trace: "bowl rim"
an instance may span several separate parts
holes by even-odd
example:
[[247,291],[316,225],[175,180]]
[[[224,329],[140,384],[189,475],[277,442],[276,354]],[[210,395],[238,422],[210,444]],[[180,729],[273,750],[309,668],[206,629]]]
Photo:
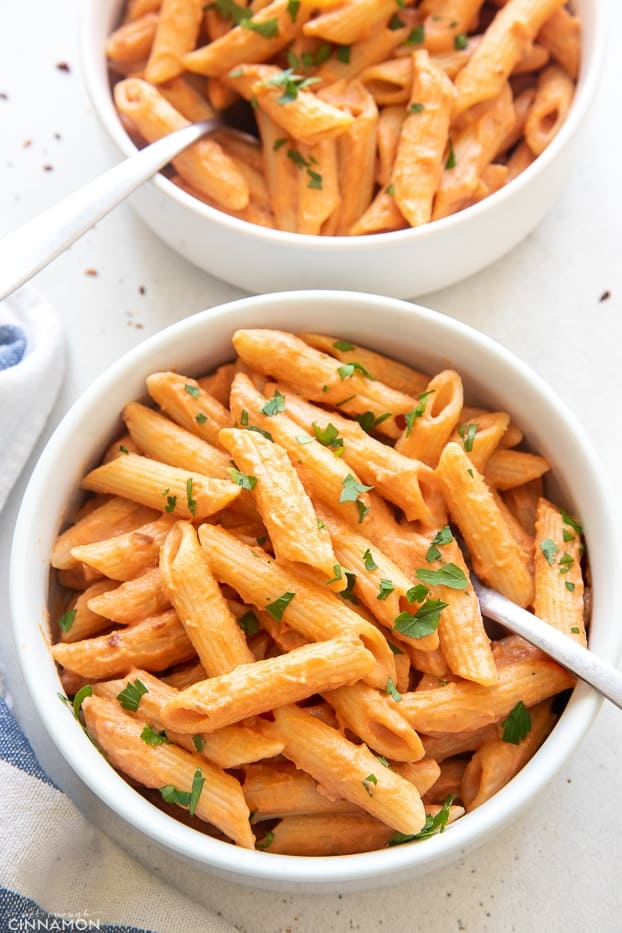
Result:
[[[546,170],[573,139],[587,114],[603,69],[606,45],[604,12],[598,2],[592,2],[591,46],[589,50],[589,68],[584,66],[584,55],[571,108],[561,128],[549,146],[523,171],[509,183],[481,201],[449,216],[414,228],[357,236],[321,236],[288,232],[269,228],[234,217],[207,204],[180,188],[159,172],[147,182],[161,194],[205,220],[219,223],[232,232],[258,237],[274,245],[288,245],[300,250],[347,252],[351,250],[355,255],[382,244],[394,248],[403,242],[416,244],[420,238],[433,239],[443,236],[448,229],[459,228],[496,207],[501,208],[508,199],[520,198],[532,179]],[[84,4],[80,12],[79,35],[82,71],[89,98],[100,122],[125,157],[133,156],[138,150],[123,126],[115,110],[108,80],[104,49],[99,64],[90,53],[96,29],[96,2]]]
[[[415,327],[418,321],[505,366],[537,393],[544,408],[548,406],[573,442],[583,468],[584,482],[592,485],[594,512],[602,526],[612,562],[620,557],[618,536],[607,503],[611,498],[590,441],[565,405],[552,393],[546,382],[503,346],[465,324],[407,301],[351,291],[303,290],[241,298],[198,313],[165,328],[125,354],[98,377],[68,411],[50,438],[33,472],[17,518],[10,560],[10,604],[12,629],[21,671],[46,732],[74,772],[103,802],[141,833],[209,870],[245,882],[269,886],[298,885],[308,891],[320,885],[332,889],[354,882],[385,883],[388,875],[400,880],[407,871],[419,868],[421,873],[460,856],[495,832],[529,804],[538,790],[556,773],[584,736],[600,708],[601,698],[584,685],[578,685],[550,738],[510,783],[479,808],[450,826],[444,834],[427,839],[424,846],[401,846],[348,856],[307,857],[280,855],[242,849],[199,833],[160,811],[123,781],[94,747],[70,713],[48,702],[47,692],[39,689],[41,682],[35,655],[42,648],[21,637],[20,624],[32,579],[32,537],[38,533],[39,505],[48,487],[45,480],[53,476],[66,453],[67,445],[98,399],[105,398],[108,390],[129,374],[147,374],[151,356],[182,341],[190,347],[192,338],[206,330],[218,319],[230,321],[232,330],[240,312],[275,313],[296,303],[309,307],[321,300],[338,309],[353,305],[378,312],[389,310]],[[598,653],[615,664],[622,644],[622,631],[610,628]],[[604,588],[608,593],[607,605],[619,603],[619,587],[613,573]],[[44,643],[47,671],[57,677],[48,648]]]

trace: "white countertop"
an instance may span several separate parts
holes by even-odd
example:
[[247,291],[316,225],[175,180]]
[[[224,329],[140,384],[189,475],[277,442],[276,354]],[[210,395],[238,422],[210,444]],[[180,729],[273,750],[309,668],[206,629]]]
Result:
[[[186,868],[172,866],[150,847],[142,846],[141,857],[207,907],[219,911],[245,933],[312,933],[347,930],[442,933],[455,930],[531,933],[538,931],[618,933],[622,928],[622,811],[619,806],[622,718],[614,707],[605,705],[584,743],[519,822],[462,861],[410,885],[359,894],[291,896],[240,888]],[[622,403],[622,220],[620,92],[622,65],[613,40],[605,75],[581,143],[575,173],[553,211],[525,242],[489,269],[450,289],[420,298],[421,303],[473,325],[505,345],[543,376],[574,412],[593,441],[616,494],[622,453],[619,408]],[[92,113],[80,76],[75,0],[0,2],[0,192],[0,234],[6,233],[114,163],[116,156]],[[126,204],[121,206],[34,281],[61,313],[67,330],[67,371],[64,386],[47,429],[47,435],[80,393],[108,364],[149,335],[184,316],[240,295],[240,290],[209,277],[174,254],[147,229]],[[40,731],[19,683],[9,632],[6,571],[11,533],[24,481],[0,518],[0,654],[20,719],[47,769],[97,821],[102,819],[97,805],[69,773]],[[601,1],[610,7],[612,38],[621,35],[621,5]],[[619,499],[611,506],[622,519]],[[57,68],[66,61],[69,72]]]

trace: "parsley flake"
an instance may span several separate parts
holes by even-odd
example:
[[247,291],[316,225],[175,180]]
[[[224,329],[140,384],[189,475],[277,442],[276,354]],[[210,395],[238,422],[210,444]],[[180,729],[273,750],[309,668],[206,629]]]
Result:
[[572,627],[571,628],[571,632],[574,634],[580,634],[580,629],[578,626],[574,626]]
[[271,86],[283,88],[283,94],[277,100],[278,103],[285,104],[293,101],[297,99],[299,91],[320,80],[318,77],[305,77],[301,75],[295,74],[291,67],[282,71],[277,75],[263,82],[263,86]]
[[125,455],[129,455],[129,451],[127,447],[126,446],[121,444],[120,446],[119,444],[119,451]]
[[288,0],[287,8],[287,12],[289,15],[292,22],[296,21],[297,17],[300,7],[301,0]]
[[193,497],[193,481],[192,477],[189,477],[186,482],[186,491],[187,505],[190,512],[193,517],[196,513],[197,501]]
[[468,45],[468,36],[464,33],[458,33],[454,38],[454,48],[459,51],[466,49]]
[[280,622],[283,616],[285,610],[296,594],[293,592],[285,592],[273,602],[266,605],[265,610],[278,622]]
[[272,434],[266,430],[258,426],[253,425],[249,425],[248,428],[249,431],[253,431],[260,434],[268,440],[272,442],[273,438]]
[[425,34],[424,25],[420,24],[412,29],[409,34],[405,41],[405,45],[418,45],[424,43]]
[[334,450],[339,448],[343,448],[343,439],[338,437],[339,431],[333,424],[329,422],[324,429],[320,428],[318,424],[313,421],[312,426],[315,436],[319,443]]
[[437,631],[441,612],[448,604],[442,601],[428,598],[419,608],[415,614],[404,611],[396,617],[393,630],[412,638],[418,639]]
[[246,409],[242,409],[240,415],[240,424],[245,427],[248,426],[249,422],[249,417],[248,412]]
[[274,840],[274,831],[268,831],[261,841],[256,841],[256,848],[262,850],[268,849]]
[[442,556],[438,546],[440,545],[444,545],[453,541],[454,537],[449,526],[447,525],[441,528],[434,538],[431,545],[428,549],[425,556],[426,561],[430,563],[441,558]]
[[336,51],[336,57],[339,62],[346,64],[350,64],[351,54],[351,45],[338,45]]
[[560,574],[567,574],[570,570],[574,563],[574,559],[570,554],[565,553],[560,559],[558,563],[560,568]]
[[200,391],[199,387],[188,384],[184,384],[184,390],[195,399],[199,398]]
[[257,480],[256,476],[249,475],[239,471],[235,468],[229,468],[228,472],[233,482],[242,488],[247,490],[251,490],[256,486]]
[[429,592],[428,587],[421,583],[409,589],[406,594],[406,598],[409,604],[416,602],[420,603],[425,599]]
[[444,832],[450,816],[450,808],[455,798],[454,795],[449,795],[445,800],[439,812],[434,816],[427,814],[424,826],[420,832],[416,834],[405,834],[398,832],[394,833],[388,841],[388,846],[394,846],[425,838],[435,834]]
[[205,743],[203,736],[199,734],[192,735],[192,741],[195,748],[198,753],[202,753],[204,751]]
[[463,442],[464,450],[467,452],[471,452],[473,448],[474,439],[478,429],[478,425],[474,423],[459,426],[458,432]]
[[351,362],[338,367],[337,372],[342,381],[353,376],[356,371],[372,381],[374,378],[364,366],[357,362]]
[[561,512],[562,519],[564,524],[570,527],[579,535],[583,535],[583,530],[582,525],[570,516],[566,511],[562,509]]
[[238,624],[240,627],[247,635],[252,636],[258,632],[259,628],[259,623],[256,615],[252,610],[248,610],[238,620]]
[[453,142],[451,138],[449,138],[448,145],[448,153],[445,165],[445,169],[448,170],[455,168],[457,163],[454,149]]
[[358,605],[358,600],[353,591],[357,578],[356,574],[350,571],[345,571],[346,582],[347,584],[344,590],[340,591],[339,596],[355,605]]
[[260,408],[260,412],[270,417],[285,410],[285,397],[276,389],[273,397]]
[[386,412],[376,417],[372,411],[368,411],[354,416],[356,421],[360,424],[364,431],[369,434],[380,424],[392,416],[392,412]]
[[575,584],[571,581],[565,581],[565,588],[570,592],[574,592],[575,588]]
[[77,612],[77,609],[74,608],[67,611],[60,616],[57,621],[60,628],[65,633],[69,632],[75,620]]
[[160,789],[161,797],[168,803],[173,803],[183,807],[187,807],[190,816],[194,816],[195,811],[205,782],[201,769],[197,769],[194,775],[191,792],[178,790],[174,785],[166,785]]
[[340,494],[339,501],[341,503],[357,501],[359,495],[363,493],[372,490],[373,486],[366,485],[358,482],[351,473],[347,475],[342,482],[342,490]]
[[72,705],[74,717],[78,719],[82,704],[85,698],[92,696],[92,687],[90,684],[86,684],[75,693]]
[[200,424],[205,424],[208,420],[207,416],[203,413],[198,413],[195,417],[195,421],[196,421]]
[[275,38],[279,35],[278,24],[278,20],[274,18],[259,22],[251,18],[245,19],[239,24],[243,27],[256,33],[267,39]]
[[463,570],[453,563],[448,563],[437,570],[420,569],[416,570],[416,575],[419,580],[428,585],[443,585],[456,590],[465,590],[468,586],[468,580]]
[[558,551],[557,546],[553,540],[549,538],[545,538],[540,543],[540,549],[546,560],[551,566],[553,565]]
[[165,509],[166,513],[172,513],[176,507],[177,497],[176,495],[168,495],[169,491],[168,489],[162,494],[167,498]]
[[371,798],[374,794],[374,789],[378,782],[377,777],[372,773],[362,780],[363,786]]
[[356,350],[356,346],[346,341],[342,340],[338,340],[332,343],[333,348],[345,352]]
[[122,707],[129,711],[137,712],[142,696],[148,692],[148,688],[138,679],[132,684],[129,680],[124,689],[116,697]]
[[393,31],[397,30],[401,28],[405,25],[404,21],[403,21],[396,12],[391,17],[387,25],[389,29]]
[[420,102],[414,102],[409,105],[408,111],[415,114],[423,112],[425,109],[425,105]]
[[165,730],[158,732],[148,725],[146,725],[141,732],[140,737],[145,743],[152,746],[156,746],[169,743]]
[[310,168],[307,168],[307,174],[309,178],[308,188],[313,189],[322,190],[322,176],[319,172],[314,171]]
[[418,403],[411,411],[407,412],[404,416],[406,424],[406,436],[409,436],[417,419],[423,415],[425,411],[425,405],[427,398],[436,390],[428,390],[418,395]]
[[524,740],[531,730],[532,724],[529,712],[523,701],[519,700],[507,717],[501,724],[503,730],[502,737],[503,741],[511,744],[518,745]]
[[391,593],[394,592],[395,588],[393,582],[389,579],[384,578],[380,580],[379,589],[378,593],[376,598],[381,601],[386,600]]
[[370,549],[368,548],[363,555],[365,570],[372,571],[377,569],[377,565],[374,559]]
[[388,677],[385,692],[397,703],[401,702],[402,696],[398,691],[394,682],[391,677]]

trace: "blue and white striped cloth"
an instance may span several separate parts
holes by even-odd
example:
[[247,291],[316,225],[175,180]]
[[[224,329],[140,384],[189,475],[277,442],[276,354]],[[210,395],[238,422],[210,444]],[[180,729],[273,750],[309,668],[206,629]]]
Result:
[[[232,933],[232,927],[217,915],[201,907],[155,876],[85,819],[67,796],[46,776],[5,701],[0,669],[0,932],[60,930],[70,933],[89,930],[122,933]],[[56,399],[62,376],[63,362],[62,330],[55,312],[29,287],[0,303],[0,512],[13,485],[28,458]],[[1,606],[0,621],[7,625],[8,606]]]

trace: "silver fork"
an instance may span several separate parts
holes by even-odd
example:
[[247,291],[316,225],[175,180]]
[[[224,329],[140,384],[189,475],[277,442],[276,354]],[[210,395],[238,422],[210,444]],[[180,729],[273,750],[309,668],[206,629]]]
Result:
[[204,135],[222,125],[221,118],[213,118],[188,125],[145,147],[137,153],[103,174],[0,240],[0,300],[6,297],[55,258],[138,187],[184,149]]

